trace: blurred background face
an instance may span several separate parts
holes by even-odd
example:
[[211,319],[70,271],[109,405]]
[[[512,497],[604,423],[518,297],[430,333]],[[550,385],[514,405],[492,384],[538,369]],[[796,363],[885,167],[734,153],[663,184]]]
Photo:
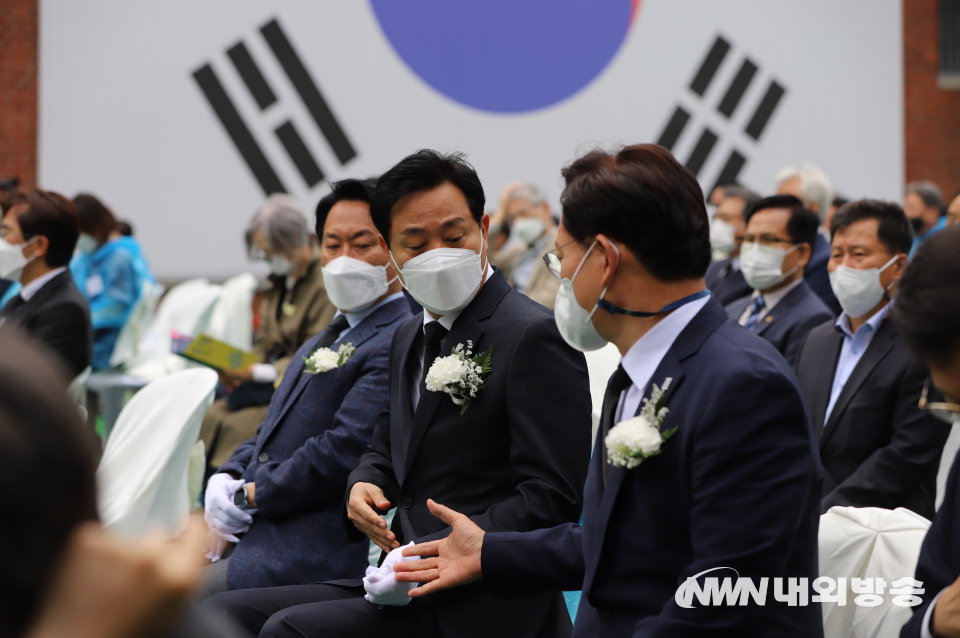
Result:
[[934,225],[935,225],[939,216],[939,210],[935,207],[927,207],[922,198],[916,193],[908,193],[904,198],[904,212],[913,225],[916,232],[924,232]]
[[800,176],[796,176],[784,181],[778,187],[775,195],[793,195],[802,201],[801,188],[802,184]]
[[[22,233],[18,220],[19,215],[28,209],[27,205],[14,206],[9,210],[0,223],[0,233],[5,241],[11,244],[18,245],[23,245],[27,243]],[[38,251],[42,253],[41,246],[46,240],[43,236],[39,236],[35,241],[31,241],[29,246],[24,246],[23,251],[24,257],[30,259],[35,256],[39,257]]]
[[402,268],[404,263],[428,251],[440,248],[468,249],[481,254],[481,263],[486,264],[486,240],[490,218],[486,214],[482,219],[482,228],[473,217],[463,192],[452,183],[445,183],[433,189],[411,193],[398,200],[392,210],[389,247],[398,266]]
[[269,241],[262,231],[258,230],[253,234],[253,242],[255,246],[262,254],[266,259],[277,256],[287,257],[289,258],[292,256],[274,250]]
[[738,228],[735,238],[738,242],[742,240],[745,227],[743,213],[745,206],[745,201],[739,197],[730,197],[722,199],[717,207],[716,218],[728,223]]
[[511,224],[518,219],[527,218],[537,219],[543,222],[547,228],[552,227],[553,223],[549,208],[545,202],[536,206],[527,200],[522,198],[516,198],[509,202],[507,209],[507,218]]
[[953,199],[953,200],[948,207],[946,224],[951,225],[960,224],[960,194]]
[[[875,219],[867,219],[856,222],[845,228],[838,229],[832,238],[831,255],[828,265],[829,272],[833,272],[841,265],[856,269],[875,268],[880,269],[894,257],[879,239],[878,235],[879,221]],[[881,287],[887,288],[899,277],[903,269],[900,264],[894,263],[880,274]]]
[[374,266],[386,266],[388,279],[392,279],[395,275],[387,254],[380,245],[377,238],[379,234],[374,225],[369,210],[369,204],[361,201],[343,200],[336,203],[330,210],[325,220],[321,242],[321,265],[325,266],[338,257],[345,256],[364,261]]

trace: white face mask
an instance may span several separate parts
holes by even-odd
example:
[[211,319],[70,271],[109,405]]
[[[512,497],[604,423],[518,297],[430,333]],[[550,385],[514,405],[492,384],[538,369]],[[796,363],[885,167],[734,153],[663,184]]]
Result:
[[737,228],[732,224],[718,218],[714,218],[710,227],[710,241],[712,250],[729,255],[737,246],[735,239]]
[[36,257],[28,259],[23,255],[23,249],[33,241],[36,236],[22,245],[11,244],[4,239],[0,237],[0,278],[17,281],[21,278],[24,267]]
[[287,276],[293,268],[293,261],[282,255],[277,255],[269,258],[269,266],[272,274],[278,276]]
[[83,254],[90,254],[96,251],[98,247],[98,242],[94,237],[86,233],[81,233],[78,238],[76,245],[76,250]]
[[881,268],[854,269],[843,265],[837,267],[834,271],[829,273],[829,278],[832,289],[843,310],[849,317],[858,318],[865,315],[880,303],[889,287],[885,288],[880,284],[880,273],[899,259],[895,256]]
[[387,282],[386,266],[374,266],[366,262],[347,256],[342,256],[334,259],[321,269],[327,295],[335,307],[345,313],[362,311],[370,307],[387,292],[392,281]]
[[761,291],[766,290],[778,284],[797,270],[800,264],[792,268],[787,273],[781,272],[785,256],[798,248],[800,244],[795,245],[788,250],[770,247],[754,242],[750,243],[744,242],[741,247],[740,258],[740,266],[747,284],[755,290]]
[[[597,303],[589,313],[578,304],[574,291],[573,283],[590,253],[596,245],[596,239],[584,255],[574,274],[572,279],[562,279],[561,283],[555,302],[554,312],[556,324],[561,335],[570,346],[582,352],[593,351],[601,348],[607,344],[607,340],[598,333],[592,322],[592,318],[598,307]],[[602,290],[598,300],[603,299],[609,285]],[[619,252],[612,243],[617,253],[619,262]]]
[[[428,311],[438,315],[456,314],[464,309],[473,299],[482,284],[487,264],[481,265],[481,255],[471,249],[438,248],[426,252],[406,262],[401,269],[394,259],[391,251],[390,258],[402,276],[401,283],[415,300]],[[481,247],[483,244],[483,236],[481,232]]]
[[515,235],[528,246],[532,244],[543,235],[546,228],[545,224],[542,220],[534,218],[521,218],[514,221],[511,227],[511,233]]

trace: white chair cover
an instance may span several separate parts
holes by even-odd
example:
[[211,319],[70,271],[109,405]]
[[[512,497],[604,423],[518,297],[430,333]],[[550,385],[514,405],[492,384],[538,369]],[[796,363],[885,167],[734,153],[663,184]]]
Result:
[[182,531],[190,506],[188,487],[188,465],[204,414],[212,403],[217,377],[215,372],[205,367],[178,372],[152,383],[136,394],[125,406],[108,441],[97,473],[100,515],[104,526],[133,535],[139,535],[149,528],[159,528],[173,535]]
[[125,367],[135,360],[140,340],[146,332],[153,317],[158,303],[164,291],[163,285],[144,280],[142,284],[141,292],[117,338],[110,362],[110,367]]
[[936,489],[935,507],[938,511],[944,499],[947,480],[950,471],[960,449],[960,422],[954,422],[947,440],[944,446],[936,480]]
[[205,445],[203,440],[197,440],[191,450],[188,467],[188,498],[191,510],[192,509],[201,507],[199,501],[206,467]]
[[194,279],[182,283],[172,288],[162,300],[150,325],[138,345],[137,354],[127,371],[129,375],[153,381],[172,373],[189,368],[187,359],[171,353],[171,330],[175,330],[183,334],[195,336],[199,326],[205,326],[213,306],[221,294],[221,286],[209,283],[207,279]]
[[88,366],[76,377],[70,383],[67,390],[68,395],[78,406],[85,406],[86,400],[86,389],[85,385],[92,372],[92,368]]
[[207,326],[202,330],[205,334],[243,350],[250,351],[252,347],[253,315],[252,302],[258,283],[256,277],[248,272],[227,280],[222,286],[222,290],[219,298],[212,308]]
[[907,509],[856,508],[837,506],[821,516],[819,531],[819,567],[821,576],[846,579],[846,604],[842,606],[835,602],[821,602],[824,621],[824,638],[897,638],[905,622],[911,617],[913,608],[896,606],[892,602],[893,596],[886,592],[882,595],[883,604],[873,607],[859,606],[853,601],[858,594],[852,591],[852,578],[884,578],[888,591],[891,583],[904,577],[914,576],[922,542],[931,522]]
[[619,351],[614,344],[610,343],[598,350],[585,353],[588,369],[592,406],[593,426],[591,440],[591,449],[594,443],[602,409],[603,398],[609,380],[618,367],[621,356]]

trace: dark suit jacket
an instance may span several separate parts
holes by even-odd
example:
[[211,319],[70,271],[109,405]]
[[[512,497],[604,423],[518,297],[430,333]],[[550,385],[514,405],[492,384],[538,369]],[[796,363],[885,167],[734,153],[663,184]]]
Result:
[[[582,510],[582,490],[589,460],[591,406],[585,357],[562,341],[551,312],[512,289],[497,271],[457,319],[443,342],[441,353],[447,355],[458,345],[473,341],[475,354],[493,346],[491,374],[464,416],[447,394],[424,391],[415,412],[411,405],[411,384],[420,382],[414,372],[423,343],[423,315],[414,316],[397,330],[392,347],[389,410],[378,419],[372,447],[349,477],[348,486],[361,481],[379,486],[397,510],[392,528],[401,544],[443,538],[450,529],[427,509],[428,497],[471,517],[482,529],[493,531],[526,531],[578,520]],[[432,614],[440,635],[478,636],[541,636],[564,601],[559,593],[542,594],[522,601],[498,601],[482,582],[428,597],[421,608]],[[347,518],[344,509],[344,523],[353,537],[364,538]]]
[[313,351],[323,332],[308,340],[293,357],[255,437],[242,444],[219,470],[238,472],[246,481],[255,483],[258,512],[251,527],[232,553],[228,569],[228,580],[231,590],[308,583],[361,576],[367,564],[368,544],[348,539],[340,522],[341,497],[349,475],[370,443],[377,414],[387,408],[390,346],[394,332],[410,315],[406,299],[396,299],[377,309],[331,347],[350,342],[357,350],[341,367],[317,375],[305,374],[303,358]]
[[[816,578],[821,473],[813,435],[796,380],[783,358],[768,344],[729,320],[720,304],[711,299],[677,338],[650,380],[658,385],[672,378],[664,401],[669,410],[662,429],[678,428],[657,454],[633,469],[611,467],[606,485],[602,481],[603,449],[599,431],[584,493],[583,526],[567,525],[526,534],[485,534],[481,561],[485,582],[502,596],[517,596],[550,589],[583,589],[573,636],[823,636],[820,604],[790,607],[773,599],[773,577]],[[765,605],[701,607],[695,598],[691,610],[675,603],[677,588],[689,577],[717,567],[732,567],[743,577],[771,579]]]
[[924,593],[919,595],[923,602],[914,609],[914,614],[901,631],[900,638],[919,638],[921,634],[921,622],[930,604],[942,589],[951,585],[960,575],[960,546],[956,541],[960,533],[960,463],[955,459],[948,476],[943,503],[937,512],[923,542],[916,570],[915,579],[923,583]]
[[91,364],[93,356],[93,338],[89,307],[86,301],[74,284],[70,271],[65,271],[57,275],[43,285],[29,301],[24,302],[20,296],[14,296],[0,312],[0,317],[9,323],[18,325],[35,338],[45,347],[57,354],[71,376],[76,377]]
[[835,505],[892,509],[905,507],[927,518],[934,515],[935,481],[943,446],[950,428],[916,406],[928,373],[911,355],[900,338],[894,322],[888,319],[879,328],[844,386],[826,424],[824,420],[842,344],[842,335],[831,320],[813,329],[803,343],[796,364],[797,374],[812,418],[824,471],[822,512]]
[[705,277],[706,285],[711,291],[718,302],[725,305],[753,292],[753,290],[746,282],[741,269],[729,273],[731,258],[712,262],[709,266]]
[[833,293],[829,280],[829,273],[827,267],[829,261],[831,247],[829,241],[818,233],[810,260],[804,271],[804,278],[811,289],[823,302],[836,317],[839,313],[839,305]]
[[[777,303],[774,307],[755,327],[754,333],[770,342],[784,357],[792,367],[795,363],[800,344],[811,329],[833,318],[833,314],[812,291],[804,280]],[[725,307],[729,317],[736,322],[751,302],[752,294],[735,301]]]

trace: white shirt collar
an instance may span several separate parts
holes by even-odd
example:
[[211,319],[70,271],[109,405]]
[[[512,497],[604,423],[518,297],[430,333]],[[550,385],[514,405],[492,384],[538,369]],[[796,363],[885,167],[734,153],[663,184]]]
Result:
[[403,293],[399,292],[389,295],[379,302],[368,308],[361,311],[350,312],[344,313],[338,310],[333,318],[342,315],[346,317],[349,327],[352,328],[356,326],[382,306],[395,300],[403,297]]
[[[709,295],[688,303],[673,311],[658,323],[635,343],[622,358],[620,362],[635,387],[643,392],[660,363],[679,335],[696,315],[708,302],[711,296]],[[657,380],[658,385],[664,380]]]
[[66,271],[67,267],[63,266],[55,269],[35,279],[28,284],[23,286],[19,294],[24,301],[28,301],[49,281],[61,273]]
[[[434,321],[438,321],[445,329],[450,330],[462,311],[454,313],[443,315],[438,319],[434,319],[424,308],[423,315],[423,325],[425,326]],[[488,265],[484,281],[485,284],[493,275],[494,271],[492,266]]]

